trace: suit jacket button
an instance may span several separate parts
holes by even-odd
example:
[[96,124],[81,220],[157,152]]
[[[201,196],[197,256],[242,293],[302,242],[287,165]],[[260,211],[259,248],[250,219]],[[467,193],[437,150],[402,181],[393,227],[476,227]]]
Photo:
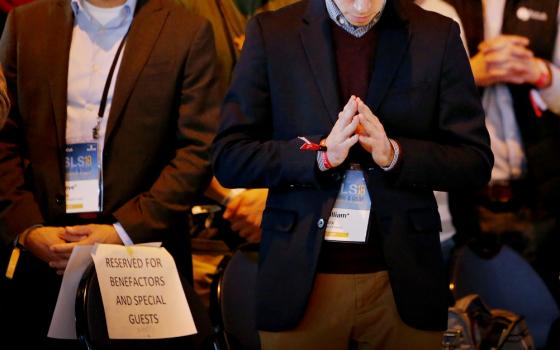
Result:
[[58,195],[55,195],[55,203],[58,205],[64,205],[64,196],[60,194],[56,194]]
[[321,228],[319,229],[323,228],[325,223],[323,218],[320,218],[317,223],[318,228]]

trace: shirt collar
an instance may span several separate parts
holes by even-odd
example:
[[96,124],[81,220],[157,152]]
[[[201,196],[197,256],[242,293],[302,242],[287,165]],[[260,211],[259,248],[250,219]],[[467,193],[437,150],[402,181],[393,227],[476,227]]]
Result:
[[[136,8],[137,0],[127,0],[125,3],[120,16],[121,20],[115,25],[110,25],[113,23],[109,23],[107,27],[109,28],[113,28],[121,26],[125,21],[129,19],[131,20],[134,14],[135,8]],[[75,19],[80,15],[84,15],[88,21],[97,23],[85,9],[83,3],[84,0],[71,0],[71,6]]]
[[338,7],[333,0],[325,0],[325,2],[329,17],[340,27],[344,30],[350,34],[355,37],[361,37],[367,33],[379,20],[383,11],[386,1],[385,2],[382,9],[379,12],[372,20],[370,23],[364,26],[355,26],[350,23],[344,16]]

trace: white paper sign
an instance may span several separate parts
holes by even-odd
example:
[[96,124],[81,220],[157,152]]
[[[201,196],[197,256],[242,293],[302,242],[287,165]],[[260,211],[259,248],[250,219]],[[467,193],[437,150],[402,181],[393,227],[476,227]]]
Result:
[[82,276],[91,261],[91,255],[92,245],[76,245],[73,250],[64,273],[63,280],[59,292],[56,306],[53,315],[48,333],[48,337],[62,339],[76,339],[75,312],[76,293]]
[[[47,336],[51,338],[64,339],[77,339],[76,333],[75,310],[75,304],[77,291],[79,284],[84,272],[92,261],[91,252],[94,246],[92,245],[78,245],[73,249],[64,273],[55,308]],[[161,242],[142,243],[143,246],[161,247]]]
[[139,246],[131,246],[109,245],[101,244],[96,246],[92,255],[95,265],[101,292],[108,329],[109,339],[155,339],[168,338],[191,335],[197,332],[181,283],[173,258],[164,248],[158,248]]

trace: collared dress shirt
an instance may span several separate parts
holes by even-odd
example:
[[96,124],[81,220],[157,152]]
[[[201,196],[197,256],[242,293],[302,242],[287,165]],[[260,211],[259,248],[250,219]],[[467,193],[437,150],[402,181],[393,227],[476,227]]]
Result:
[[[100,103],[111,65],[115,57],[119,46],[132,22],[137,0],[127,0],[124,5],[112,8],[97,8],[83,0],[71,0],[71,6],[75,17],[69,56],[67,106],[66,139],[67,144],[93,141],[92,132],[97,123]],[[106,106],[99,130],[98,146],[101,154],[103,153],[105,133],[115,85],[122,56],[122,51],[117,62],[108,93]],[[133,243],[120,223],[115,223],[114,226],[124,244],[128,245]]]
[[362,26],[355,26],[350,23],[344,16],[341,11],[335,3],[334,0],[325,0],[327,10],[330,18],[340,27],[350,34],[356,37],[361,37],[367,33],[378,21],[381,16],[383,10],[384,4],[379,13],[373,19],[371,22],[366,25]]

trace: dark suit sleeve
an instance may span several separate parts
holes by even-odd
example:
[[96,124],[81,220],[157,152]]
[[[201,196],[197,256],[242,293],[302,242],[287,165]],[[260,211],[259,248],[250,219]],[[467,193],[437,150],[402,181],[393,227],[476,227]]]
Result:
[[[5,244],[17,234],[34,225],[42,224],[44,220],[25,175],[29,170],[29,161],[26,156],[23,133],[23,123],[16,104],[14,103],[4,126],[0,131],[0,211],[2,219],[2,240]],[[0,43],[0,58],[7,83],[9,96],[12,101],[17,101],[17,80],[18,76],[17,41],[16,25],[18,10],[14,9],[8,17]]]
[[402,162],[396,177],[397,186],[448,191],[455,189],[479,188],[489,181],[493,160],[488,133],[485,126],[484,114],[465,50],[460,40],[458,24],[451,22],[449,28],[439,84],[439,104],[437,120],[437,131],[430,140],[425,140],[397,137],[403,153]]
[[185,220],[186,211],[206,188],[211,178],[209,155],[210,144],[217,127],[217,97],[215,69],[216,58],[212,30],[208,23],[204,22],[196,33],[184,65],[176,131],[177,138],[175,156],[164,168],[150,190],[137,196],[116,211],[113,215],[123,226],[134,242],[141,242],[162,238],[172,225],[179,220]]
[[[268,79],[265,43],[262,30],[257,17],[249,22],[246,33],[246,41],[239,61],[236,67],[231,85],[222,108],[222,124],[213,145],[213,167],[215,175],[222,184],[227,187],[264,187],[271,188],[287,186],[320,186],[316,166],[316,152],[303,152],[298,149],[303,142],[298,139],[279,140],[272,135],[273,109],[270,96],[271,85]],[[320,135],[302,135],[316,142],[320,141]]]

